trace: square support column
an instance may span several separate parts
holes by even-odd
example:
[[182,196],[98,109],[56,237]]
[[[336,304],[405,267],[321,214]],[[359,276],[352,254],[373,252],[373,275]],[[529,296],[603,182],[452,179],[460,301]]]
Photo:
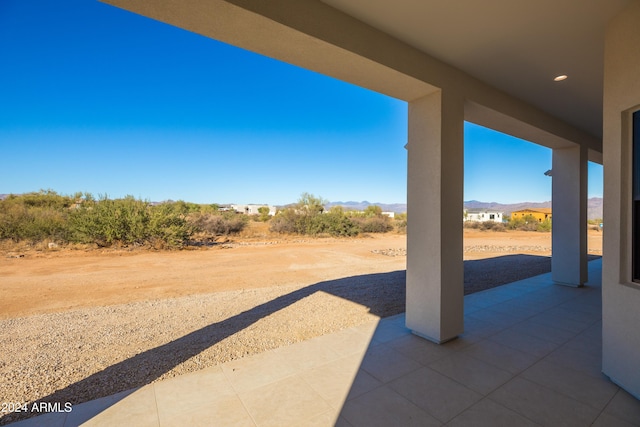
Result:
[[588,280],[587,259],[587,171],[588,153],[585,147],[576,146],[571,148],[553,149],[552,172],[552,280],[559,284],[578,287],[583,285]]
[[464,299],[463,238],[463,176],[464,100],[456,94],[439,91],[409,103],[408,156],[408,198],[406,312],[406,326],[416,334],[437,343],[443,343],[456,337],[463,332],[464,320],[463,305]]

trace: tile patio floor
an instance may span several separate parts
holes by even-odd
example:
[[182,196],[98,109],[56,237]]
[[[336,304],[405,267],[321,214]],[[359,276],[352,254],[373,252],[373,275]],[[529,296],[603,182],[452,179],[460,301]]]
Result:
[[12,426],[291,426],[561,426],[640,426],[640,402],[609,381],[601,372],[601,264],[600,260],[589,263],[590,283],[579,289],[552,285],[549,273],[465,297],[465,335],[440,347],[413,335],[404,326],[404,315],[395,316],[218,366],[75,406],[70,414],[50,414],[16,423]]

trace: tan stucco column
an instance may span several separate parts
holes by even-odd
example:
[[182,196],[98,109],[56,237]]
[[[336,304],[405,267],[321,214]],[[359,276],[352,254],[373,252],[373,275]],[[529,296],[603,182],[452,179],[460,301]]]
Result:
[[408,156],[408,195],[406,325],[416,334],[432,341],[440,343],[453,339],[463,332],[463,289],[464,285],[462,227],[463,199],[463,139],[464,103],[462,97],[446,92],[439,91],[409,103]]
[[575,145],[575,147],[558,149],[553,150],[552,168],[553,172],[552,183],[552,280],[559,284],[574,286],[581,286],[588,280],[587,259],[587,174],[588,152],[587,148]]

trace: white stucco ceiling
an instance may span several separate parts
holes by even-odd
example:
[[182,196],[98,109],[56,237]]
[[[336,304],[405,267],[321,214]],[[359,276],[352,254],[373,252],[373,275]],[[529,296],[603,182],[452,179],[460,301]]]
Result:
[[[598,137],[602,136],[602,114],[604,35],[607,22],[633,0],[352,0],[321,0],[325,3],[388,34],[493,86],[534,105]],[[564,73],[570,77],[563,82],[554,82],[553,77]]]

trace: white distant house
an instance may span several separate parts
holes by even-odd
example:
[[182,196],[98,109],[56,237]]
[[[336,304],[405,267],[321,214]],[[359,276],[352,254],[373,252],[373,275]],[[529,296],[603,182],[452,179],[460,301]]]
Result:
[[490,210],[482,209],[474,209],[470,208],[464,210],[463,220],[466,222],[467,221],[484,222],[489,221],[497,222],[501,223],[503,220],[503,212],[494,211]]
[[255,204],[238,205],[232,204],[231,208],[237,213],[249,215],[256,215],[260,214],[259,208],[264,207],[269,207],[269,216],[274,216],[277,210],[275,206]]

